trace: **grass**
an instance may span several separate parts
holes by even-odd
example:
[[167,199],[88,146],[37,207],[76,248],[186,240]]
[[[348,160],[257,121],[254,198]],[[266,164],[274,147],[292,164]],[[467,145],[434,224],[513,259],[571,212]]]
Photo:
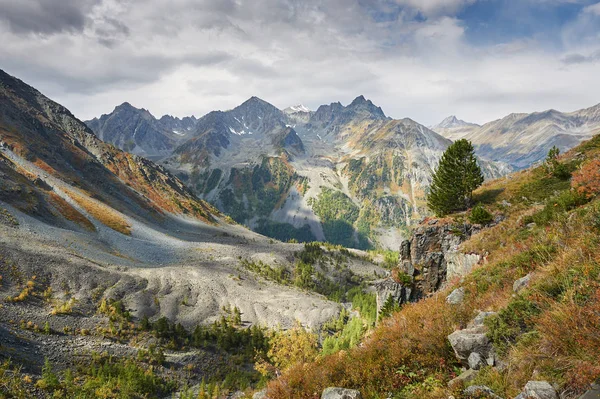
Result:
[[108,227],[116,231],[125,235],[131,235],[131,226],[118,212],[106,205],[100,202],[75,192],[76,191],[69,191],[68,194],[75,202],[89,213],[93,217]]
[[84,228],[89,231],[96,231],[95,226],[81,213],[61,197],[52,191],[49,196],[51,202],[60,213],[63,216],[68,220],[73,222]]

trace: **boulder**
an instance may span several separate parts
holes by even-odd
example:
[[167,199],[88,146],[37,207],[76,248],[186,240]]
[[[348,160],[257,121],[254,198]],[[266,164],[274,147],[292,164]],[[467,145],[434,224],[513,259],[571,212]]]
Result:
[[471,353],[475,352],[486,359],[493,357],[493,349],[492,345],[487,337],[486,333],[477,329],[465,329],[456,331],[449,335],[448,338],[457,358],[463,365],[468,366],[468,360]]
[[267,399],[267,390],[265,389],[259,391],[254,393],[252,398],[255,399]]
[[583,395],[578,399],[600,399],[600,378],[597,383],[592,384],[590,390],[589,390]]
[[482,398],[499,399],[503,399],[494,393],[489,387],[481,385],[474,385],[464,389],[463,393],[466,398]]
[[321,399],[361,399],[362,397],[360,391],[356,390],[347,389],[341,388],[329,387],[322,392]]
[[493,346],[486,334],[487,330],[484,324],[484,319],[496,313],[492,312],[480,312],[466,329],[456,331],[449,335],[448,338],[458,360],[465,366],[469,366],[469,356],[473,353],[477,353],[488,365],[493,366],[495,363],[495,354]]
[[529,381],[525,386],[522,392],[514,399],[559,399],[556,391],[548,382],[544,381]]
[[525,288],[529,286],[532,276],[531,272],[525,276],[521,278],[516,280],[513,285],[513,292],[518,293]]
[[470,369],[477,370],[486,365],[486,361],[484,359],[480,354],[476,352],[472,352],[469,356],[467,361],[470,368]]
[[497,312],[488,312],[480,311],[476,317],[469,323],[468,327],[472,328],[479,327],[484,327],[484,323],[485,319],[489,317],[497,314]]
[[448,304],[455,305],[461,304],[464,298],[465,292],[465,291],[463,287],[461,287],[454,290],[446,297],[446,301]]

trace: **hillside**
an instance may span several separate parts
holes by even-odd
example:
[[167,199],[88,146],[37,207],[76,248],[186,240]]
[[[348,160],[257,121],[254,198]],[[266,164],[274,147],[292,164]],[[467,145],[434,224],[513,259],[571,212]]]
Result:
[[[419,302],[402,305],[400,310],[384,321],[359,347],[329,356],[321,356],[310,362],[293,366],[268,385],[268,398],[312,398],[326,387],[342,387],[360,390],[364,398],[392,397],[397,398],[458,398],[488,397],[515,398],[526,386],[558,392],[561,398],[578,398],[600,375],[598,363],[600,343],[600,288],[599,227],[600,135],[580,145],[560,158],[561,169],[570,171],[572,178],[554,172],[553,166],[542,166],[485,183],[476,193],[476,198],[501,221],[466,238],[459,248],[467,258],[477,255],[479,262],[464,278],[454,278],[439,292]],[[454,215],[445,219],[426,221],[425,229],[448,227],[448,238],[460,233],[470,213]],[[422,243],[430,239],[419,229],[413,242]],[[406,254],[401,257],[401,264],[408,259]],[[407,289],[413,283],[405,281]]]
[[[197,198],[183,183],[164,168],[144,158],[130,154],[100,140],[69,111],[21,81],[0,71],[0,394],[5,396],[5,386],[18,382],[8,397],[51,398],[57,386],[34,387],[32,380],[44,379],[44,358],[61,374],[65,369],[91,381],[90,366],[140,371],[134,378],[147,378],[164,385],[149,393],[172,393],[189,382],[200,383],[203,377],[222,383],[230,373],[228,388],[243,388],[258,381],[257,373],[249,367],[255,350],[264,351],[268,328],[290,328],[295,322],[317,329],[339,315],[350,290],[360,297],[367,283],[386,272],[363,252],[350,252],[340,247],[311,247],[320,262],[307,268],[303,261],[315,262],[315,254],[308,258],[304,245],[275,242],[232,222],[204,201]],[[72,392],[95,391],[77,384],[61,388],[63,397],[81,397]],[[114,393],[125,387],[112,385],[114,380],[107,377],[105,389]],[[23,367],[19,373],[7,372],[13,367]]]
[[[387,117],[382,109],[360,95],[348,106],[337,103],[321,106],[314,112],[301,105],[281,110],[255,96],[232,110],[211,112],[198,120],[188,135],[189,139],[174,149],[172,154],[160,162],[179,177],[198,195],[235,220],[262,234],[283,240],[313,241],[319,240],[356,248],[382,247],[394,248],[398,240],[407,235],[411,226],[428,213],[424,201],[431,173],[443,151],[451,142],[410,119],[394,120]],[[506,165],[481,160],[487,177],[501,176],[509,171]],[[123,129],[121,134],[133,136],[133,129]],[[113,114],[107,120],[117,117]]]
[[498,120],[487,123],[482,126],[465,123],[447,123],[451,120],[447,120],[431,128],[449,139],[466,138],[474,144],[479,155],[492,160],[500,160],[509,164],[518,169],[523,169],[543,159],[552,147],[556,146],[563,152],[596,135],[600,132],[600,104],[589,108],[567,113],[551,110],[529,114],[521,113],[515,113]]

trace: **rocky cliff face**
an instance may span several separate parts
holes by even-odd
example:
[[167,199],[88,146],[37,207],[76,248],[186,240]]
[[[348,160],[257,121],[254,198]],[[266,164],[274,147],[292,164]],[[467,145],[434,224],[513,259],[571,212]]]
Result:
[[[464,254],[458,251],[459,245],[478,232],[481,227],[477,225],[465,224],[456,225],[439,221],[434,219],[416,228],[410,239],[404,240],[400,245],[400,253],[399,272],[404,277],[402,282],[397,281],[392,277],[380,281],[375,284],[377,295],[378,312],[391,295],[397,304],[417,300],[438,290],[449,280],[467,274],[481,259],[480,255],[474,254]],[[404,281],[409,277],[411,282]]]

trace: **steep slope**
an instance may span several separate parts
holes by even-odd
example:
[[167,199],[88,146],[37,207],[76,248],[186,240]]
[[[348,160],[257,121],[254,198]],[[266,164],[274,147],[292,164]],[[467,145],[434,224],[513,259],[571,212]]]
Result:
[[182,120],[169,116],[163,116],[159,121],[145,109],[139,109],[126,102],[115,108],[111,113],[85,122],[90,129],[103,141],[113,144],[119,148],[131,153],[148,157],[163,157],[169,155],[173,150],[178,142],[183,141],[195,124],[195,119],[187,117]]
[[482,126],[472,123],[463,121],[453,115],[446,118],[438,124],[430,127],[430,129],[447,138],[453,141],[463,138],[473,131],[481,127]]
[[550,148],[556,146],[563,152],[592,137],[600,132],[600,104],[593,107],[569,113],[565,113],[553,110],[528,114],[511,114],[501,119],[487,123],[481,127],[473,126],[467,128],[459,127],[446,128],[442,127],[433,128],[450,139],[465,138],[471,141],[475,145],[478,154],[489,159],[505,162],[517,168],[525,168],[545,158]]

